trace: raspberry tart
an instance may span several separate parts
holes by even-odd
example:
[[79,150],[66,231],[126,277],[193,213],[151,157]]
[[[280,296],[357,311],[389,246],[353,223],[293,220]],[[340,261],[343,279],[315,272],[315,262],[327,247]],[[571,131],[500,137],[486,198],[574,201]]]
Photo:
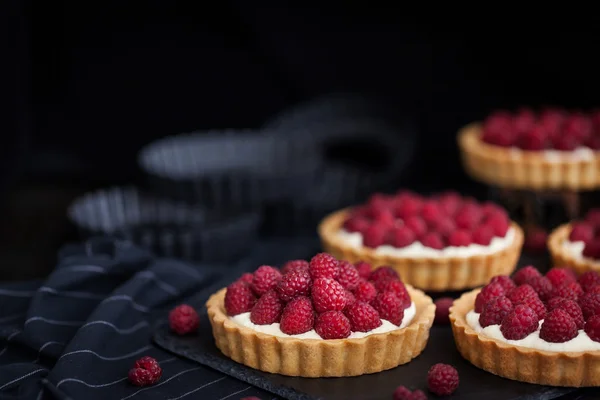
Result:
[[483,285],[494,275],[509,274],[514,270],[523,242],[523,233],[519,226],[511,221],[503,209],[491,203],[480,203],[452,192],[426,197],[407,191],[401,191],[395,195],[374,194],[366,204],[338,211],[326,217],[319,226],[319,232],[324,249],[337,257],[351,262],[366,261],[375,267],[389,266],[399,273],[403,281],[421,289],[435,291],[464,289]]
[[456,346],[463,357],[479,368],[500,376],[519,381],[555,386],[583,387],[588,386],[600,386],[600,276],[592,271],[578,277],[568,268],[554,268],[544,275],[530,265],[516,272],[512,278],[505,276],[494,277],[485,287],[463,294],[450,308],[450,317]]
[[569,112],[558,109],[552,109],[537,113],[526,108],[514,113],[500,111],[491,115],[482,123],[473,123],[462,129],[458,136],[464,167],[471,176],[485,183],[506,188],[543,190],[566,189],[575,190],[594,189],[600,187],[600,112],[586,114],[581,112]]
[[319,253],[309,261],[297,260],[291,261],[280,270],[270,266],[261,266],[252,274],[246,274],[229,286],[212,295],[206,304],[216,344],[223,354],[237,362],[262,371],[291,376],[314,377],[331,377],[354,376],[379,372],[407,363],[420,354],[426,345],[435,312],[433,301],[420,291],[404,285],[393,270],[384,268],[371,272],[363,266],[358,268],[348,262],[338,260],[326,253]]
[[551,234],[548,240],[548,245],[554,265],[569,267],[579,274],[592,270],[596,271],[600,271],[600,209],[592,209],[586,214],[584,218],[558,227]]

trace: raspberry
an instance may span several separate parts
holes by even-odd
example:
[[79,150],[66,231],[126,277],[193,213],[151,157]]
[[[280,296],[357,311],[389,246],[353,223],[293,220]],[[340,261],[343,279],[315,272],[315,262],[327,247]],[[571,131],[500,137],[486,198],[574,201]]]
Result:
[[513,301],[513,305],[525,305],[532,309],[536,314],[539,321],[545,318],[547,311],[545,306],[543,302],[536,296],[531,296],[529,297],[525,297],[517,301]]
[[360,301],[364,302],[369,303],[376,297],[377,291],[375,287],[371,282],[365,281],[361,281],[356,288],[353,293],[355,297],[356,301]]
[[516,134],[515,130],[513,129],[513,125],[510,118],[488,118],[483,126],[482,140],[488,144],[504,147],[509,147],[514,145]]
[[298,296],[306,296],[310,294],[311,280],[309,272],[305,270],[295,270],[284,275],[276,286],[276,290],[280,298],[283,302],[287,302]]
[[591,287],[588,292],[589,293],[591,293],[600,294],[600,285],[596,285],[596,286]]
[[505,295],[505,292],[503,288],[500,284],[496,283],[485,285],[482,289],[478,294],[475,301],[475,312],[480,313],[483,311],[485,305],[494,298]]
[[524,338],[535,331],[536,331],[539,325],[537,315],[534,310],[525,305],[521,304],[516,306],[503,320],[500,326],[500,329],[504,337],[509,340],[519,340]]
[[581,308],[583,315],[586,320],[590,318],[591,316],[596,315],[600,315],[600,294],[596,293],[589,292],[582,295],[581,296],[578,303]]
[[145,356],[136,361],[133,368],[129,370],[128,376],[129,382],[136,386],[145,386],[152,385],[158,382],[162,374],[162,370],[157,360],[149,356]]
[[388,321],[400,327],[404,316],[404,308],[401,300],[392,292],[385,292],[377,295],[371,304],[375,310],[379,313],[380,318]]
[[454,299],[447,297],[436,299],[435,304],[436,307],[435,312],[435,316],[434,323],[441,325],[445,325],[449,324],[449,308],[452,306]]
[[588,211],[585,216],[585,221],[586,221],[592,224],[592,225],[596,227],[600,226],[600,208],[596,208]]
[[344,230],[351,233],[356,232],[361,232],[367,229],[370,224],[369,220],[363,217],[356,216],[352,216],[345,221],[343,225]]
[[518,270],[513,276],[513,280],[516,285],[521,285],[526,283],[532,278],[541,276],[541,274],[535,267],[531,266],[527,266]]
[[290,335],[302,334],[313,329],[314,321],[314,313],[311,300],[307,297],[303,296],[299,296],[290,301],[283,310],[281,317],[280,328],[283,333]]
[[404,284],[401,281],[389,280],[375,286],[381,293],[386,292],[390,292],[400,299],[403,309],[409,307],[412,301],[408,292]]
[[250,397],[246,397],[239,399],[242,400],[261,400],[261,399],[255,396],[248,396]]
[[540,338],[548,342],[557,343],[563,343],[572,339],[578,335],[578,329],[575,322],[565,310],[558,308],[548,313],[542,324],[540,331]]
[[369,277],[369,280],[375,283],[376,282],[386,280],[384,281],[391,280],[398,280],[400,279],[398,274],[392,267],[388,266],[381,266],[372,271]]
[[459,376],[457,370],[450,365],[439,363],[432,366],[428,371],[427,380],[428,387],[431,392],[439,396],[446,396],[452,394],[459,387]]
[[480,245],[484,246],[488,246],[491,242],[494,236],[493,232],[489,227],[485,226],[481,226],[474,231],[472,237],[473,242]]
[[403,386],[399,386],[393,393],[393,400],[427,400],[427,397],[424,392],[420,390],[416,390],[411,392],[410,390]]
[[584,324],[584,319],[582,311],[580,307],[577,303],[572,300],[565,299],[556,297],[552,299],[548,302],[547,307],[548,311],[550,312],[558,308],[563,310],[569,314],[575,323],[578,329],[582,329]]
[[324,339],[340,339],[347,338],[351,333],[351,327],[349,319],[340,311],[328,311],[319,315],[315,323],[315,331]]
[[518,132],[525,132],[530,130],[534,128],[536,123],[536,117],[534,113],[531,109],[527,108],[521,108],[513,118],[513,124],[515,128]]
[[250,320],[257,325],[269,325],[280,321],[281,316],[283,309],[283,303],[279,300],[279,296],[275,290],[270,290],[261,297],[260,297],[251,311]]
[[460,194],[452,191],[447,192],[443,193],[438,196],[438,205],[446,215],[453,215],[459,208],[462,202],[462,198]]
[[520,136],[517,145],[522,149],[528,151],[537,151],[542,150],[545,148],[547,136],[546,131],[540,126],[533,126],[531,129],[525,132]]
[[412,392],[412,397],[408,400],[427,400],[427,397],[425,393],[421,390],[416,390]]
[[353,331],[358,332],[368,332],[382,325],[382,323],[378,313],[370,304],[358,301],[346,308],[345,313],[349,320]]
[[502,216],[506,219],[508,219],[508,216],[505,210],[496,204],[495,204],[491,202],[485,202],[481,207],[481,212],[484,218],[487,219],[498,216]]
[[355,267],[350,263],[346,261],[341,261],[339,264],[339,272],[337,280],[343,287],[349,290],[352,290],[356,288],[360,279],[359,274]]
[[438,233],[432,232],[425,234],[421,240],[421,242],[424,246],[439,250],[443,249],[444,247],[444,243],[441,236]]
[[471,231],[479,224],[480,220],[480,214],[474,211],[474,209],[464,208],[455,215],[455,221],[457,228],[466,230]]
[[500,325],[505,316],[509,314],[512,310],[513,306],[512,302],[505,296],[501,296],[493,299],[486,304],[479,318],[479,322],[482,327],[486,327],[492,325]]
[[472,242],[472,236],[470,232],[466,230],[458,230],[451,233],[448,238],[448,244],[451,246],[461,247],[464,246],[469,246]]
[[349,305],[353,304],[356,300],[356,298],[352,292],[348,290],[345,291],[346,299],[346,307]]
[[591,241],[594,237],[594,227],[588,223],[583,222],[581,223],[575,223],[569,235],[569,239],[571,242],[582,241],[586,243]]
[[228,316],[233,316],[251,311],[256,302],[256,298],[249,286],[241,282],[236,282],[227,287],[224,303]]
[[507,293],[511,290],[517,286],[515,284],[509,276],[501,275],[497,275],[499,276],[495,276],[490,280],[490,284],[495,283],[497,283],[501,285],[506,293]]
[[309,266],[309,272],[313,280],[320,278],[327,278],[336,279],[339,274],[339,262],[336,258],[331,255],[327,253],[319,253],[313,257],[310,261]]
[[583,291],[580,285],[576,282],[571,282],[571,283],[559,287],[555,287],[553,292],[552,297],[561,297],[572,300],[577,301],[579,296],[583,294]]
[[254,273],[253,279],[251,287],[255,294],[260,297],[261,296],[270,290],[275,288],[277,284],[281,278],[281,274],[276,268],[269,266],[263,265],[258,268]]
[[245,273],[235,282],[241,282],[246,284],[251,285],[253,280],[253,274],[251,273]]
[[364,246],[372,248],[376,248],[380,246],[385,244],[387,236],[389,229],[389,227],[382,225],[372,224],[364,231],[363,236],[363,242]]
[[380,209],[372,212],[373,220],[374,224],[383,226],[388,227],[393,227],[395,224],[395,217],[391,210],[387,209]]
[[591,290],[594,286],[600,285],[600,274],[594,271],[587,271],[579,277],[578,282],[584,291],[587,292]]
[[425,222],[420,217],[416,216],[410,216],[404,219],[404,225],[408,228],[414,233],[417,238],[419,238],[424,235],[427,231],[427,226]]
[[558,135],[552,139],[552,147],[557,150],[562,151],[572,151],[579,147],[581,140],[577,137],[565,135]]
[[594,136],[587,138],[584,142],[585,146],[590,148],[594,150],[600,150],[600,137],[596,136]]
[[180,335],[184,335],[197,330],[199,326],[199,316],[194,308],[185,304],[183,304],[178,306],[171,310],[168,317],[171,330],[175,332]]
[[355,264],[355,268],[356,268],[358,272],[360,277],[364,279],[369,279],[372,269],[371,265],[369,263],[363,262],[362,261]]
[[547,277],[539,276],[540,277],[535,277],[529,280],[528,283],[535,291],[540,299],[544,301],[548,300],[551,296],[553,291],[553,286],[551,282]]
[[485,220],[485,224],[492,232],[494,236],[501,237],[505,237],[510,227],[510,222],[507,217],[502,214],[496,214],[491,216]]
[[413,196],[399,196],[397,205],[394,210],[396,216],[405,219],[416,214],[421,210],[422,204],[421,199],[416,196],[412,195]]
[[517,303],[523,301],[523,299],[531,297],[538,298],[538,296],[534,289],[528,284],[524,284],[515,288],[508,292],[507,296],[513,303]]
[[343,286],[332,278],[319,278],[314,281],[312,289],[312,299],[315,310],[319,313],[327,311],[342,311],[346,305],[346,292]]
[[303,260],[291,260],[284,264],[281,271],[283,275],[297,270],[308,271],[309,267],[309,263],[307,261]]
[[546,249],[546,244],[548,235],[547,232],[541,229],[537,228],[538,229],[533,229],[528,232],[525,239],[524,248],[531,253],[537,254],[538,253],[543,253]]
[[408,246],[415,242],[416,238],[415,234],[405,225],[392,229],[390,236],[390,244],[395,247],[400,248]]
[[566,268],[551,268],[546,274],[546,276],[550,281],[554,287],[558,287],[563,286],[576,281],[576,277],[574,273],[570,270]]
[[435,223],[438,219],[442,218],[443,214],[436,201],[428,200],[423,203],[421,210],[421,217],[427,224],[431,224]]
[[456,226],[451,218],[447,217],[442,217],[431,224],[432,230],[436,232],[442,236],[442,237],[447,238],[456,230]]
[[599,239],[595,239],[591,241],[587,243],[586,242],[583,249],[582,254],[585,258],[595,259],[599,259],[600,257],[600,241]]
[[593,341],[600,342],[600,315],[594,315],[587,320],[584,327],[585,332]]
[[391,197],[382,193],[373,193],[369,198],[367,202],[368,207],[375,210],[379,210],[384,209],[389,207],[391,203]]

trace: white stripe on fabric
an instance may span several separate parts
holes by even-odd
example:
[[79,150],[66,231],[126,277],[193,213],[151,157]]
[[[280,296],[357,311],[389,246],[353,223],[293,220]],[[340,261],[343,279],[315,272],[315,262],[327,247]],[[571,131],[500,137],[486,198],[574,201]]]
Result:
[[43,293],[48,293],[53,294],[59,296],[75,298],[83,299],[98,300],[102,300],[106,296],[98,294],[86,292],[68,291],[59,291],[53,288],[47,287],[42,287],[37,290]]
[[20,297],[27,298],[32,297],[35,295],[35,291],[18,291],[14,290],[0,289],[0,296],[13,297]]
[[1,390],[10,385],[28,377],[35,374],[39,372],[46,371],[46,369],[39,369],[24,375],[11,381],[4,384],[5,385],[0,386],[0,390]]
[[83,324],[86,321],[65,321],[53,320],[42,317],[31,317],[25,321],[24,326],[32,322],[39,321],[40,321],[53,325],[66,326],[75,327]]
[[92,354],[101,359],[107,361],[116,361],[125,359],[136,355],[148,350],[152,348],[152,346],[144,346],[144,347],[127,354],[121,356],[113,357],[106,357],[99,354],[91,350],[84,349],[72,351],[64,354],[60,356],[58,360],[60,360],[68,356],[78,354]]
[[83,325],[80,329],[95,325],[105,325],[110,327],[114,329],[118,333],[122,335],[129,334],[133,333],[145,327],[149,326],[149,322],[143,321],[129,328],[119,328],[112,323],[107,321],[101,320],[96,321],[92,321],[87,323]]
[[0,351],[0,356],[2,356],[8,349],[8,342],[13,338],[20,333],[22,332],[20,331],[16,331],[12,333],[6,338],[7,345]]
[[162,281],[158,278],[154,272],[150,271],[143,271],[136,274],[139,277],[145,277],[154,281],[158,287],[162,289],[164,291],[174,296],[178,296],[180,294],[179,293],[176,288],[167,283]]
[[105,273],[106,271],[104,268],[97,266],[90,265],[86,266],[77,265],[75,266],[64,267],[56,270],[56,272],[70,271],[73,272],[90,272],[101,273]]
[[141,312],[146,313],[150,311],[151,310],[147,307],[136,303],[132,297],[127,295],[117,295],[109,297],[102,301],[102,303],[105,303],[115,301],[126,301],[130,302],[133,308]]

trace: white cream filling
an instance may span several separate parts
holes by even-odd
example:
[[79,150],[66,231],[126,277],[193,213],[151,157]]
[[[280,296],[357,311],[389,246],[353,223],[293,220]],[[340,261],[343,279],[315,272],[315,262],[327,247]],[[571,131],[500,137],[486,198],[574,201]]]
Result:
[[[546,160],[550,162],[572,161],[589,160],[593,160],[595,156],[595,153],[593,149],[586,147],[579,147],[572,151],[546,150],[541,151],[537,153],[543,154]],[[516,148],[511,148],[510,152],[510,156],[514,159],[520,159],[523,155],[523,150]]]
[[598,260],[586,257],[583,256],[583,251],[586,244],[582,241],[578,241],[572,242],[566,239],[563,243],[564,247],[567,251],[573,258],[583,260],[600,266],[600,260]]
[[525,338],[520,340],[508,340],[501,334],[500,325],[492,325],[482,328],[479,322],[480,314],[472,310],[466,315],[466,319],[469,326],[477,332],[494,339],[514,345],[524,347],[553,352],[573,352],[596,351],[600,350],[600,342],[596,342],[589,338],[584,330],[579,330],[578,335],[569,341],[562,343],[554,343],[548,342],[540,338],[539,334],[543,319],[539,323],[539,328]]
[[[301,339],[316,339],[323,340],[314,329],[302,334],[296,335],[288,335],[282,332],[279,323],[275,323],[268,325],[257,325],[251,322],[250,317],[250,312],[246,312],[229,318],[238,324],[262,333],[280,337],[291,337]],[[414,302],[404,310],[404,316],[401,325],[398,326],[386,320],[381,319],[382,325],[375,329],[368,332],[351,332],[350,338],[362,338],[373,334],[384,333],[406,327],[411,322],[415,315],[416,309]]]
[[[471,244],[468,246],[449,246],[442,249],[435,249],[424,246],[421,242],[417,241],[408,246],[400,248],[394,247],[390,245],[383,245],[376,248],[375,252],[379,254],[400,257],[422,258],[427,257],[433,258],[452,257],[462,257],[464,258],[476,255],[482,255],[495,253],[508,247],[514,239],[515,233],[514,229],[510,228],[504,237],[494,237],[489,245],[485,246],[477,244]],[[355,248],[359,248],[363,246],[363,240],[361,232],[348,232],[342,229],[338,232],[338,236],[348,244]]]

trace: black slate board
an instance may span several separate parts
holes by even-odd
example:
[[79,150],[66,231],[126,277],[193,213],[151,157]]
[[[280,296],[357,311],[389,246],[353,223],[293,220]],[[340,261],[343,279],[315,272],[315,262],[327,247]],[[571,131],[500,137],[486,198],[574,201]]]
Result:
[[[266,373],[246,367],[223,356],[214,344],[211,328],[204,312],[198,336],[182,337],[171,334],[166,323],[160,324],[154,336],[154,340],[159,346],[180,356],[195,361],[290,400],[342,400],[353,399],[370,400],[391,399],[394,389],[401,384],[413,389],[421,389],[426,391],[426,374],[431,365],[440,362],[452,364],[458,369],[461,381],[458,392],[444,399],[479,400],[548,400],[557,398],[576,390],[569,388],[557,388],[523,383],[501,378],[474,367],[462,358],[455,348],[450,327],[446,326],[433,326],[428,344],[424,352],[410,363],[391,370],[375,374],[346,378],[298,378]],[[430,398],[436,398],[430,394]]]

